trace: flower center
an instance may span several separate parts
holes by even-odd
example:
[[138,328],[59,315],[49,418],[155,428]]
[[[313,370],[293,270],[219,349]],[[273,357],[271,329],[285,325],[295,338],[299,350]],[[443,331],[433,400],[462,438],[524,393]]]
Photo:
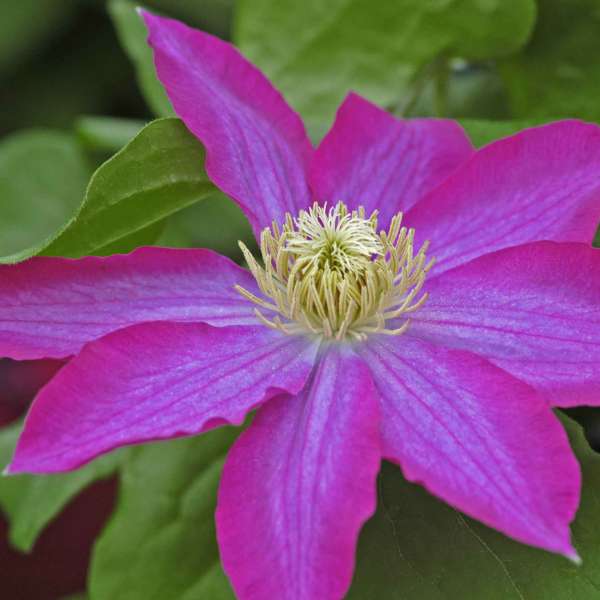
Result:
[[[331,208],[315,204],[307,211],[301,211],[295,219],[288,213],[284,224],[280,227],[275,223],[261,233],[261,251],[263,266],[259,265],[245,245],[239,243],[250,269],[266,299],[260,298],[239,286],[235,287],[242,295],[257,305],[256,314],[264,324],[288,334],[311,333],[327,338],[365,340],[370,333],[401,335],[409,325],[408,315],[425,303],[427,293],[420,293],[427,274],[434,260],[426,261],[427,242],[414,254],[414,231],[401,227],[402,213],[394,216],[387,231],[377,232],[377,210],[367,218],[363,206],[351,213],[344,203],[340,202]],[[263,311],[274,313],[267,317]]]

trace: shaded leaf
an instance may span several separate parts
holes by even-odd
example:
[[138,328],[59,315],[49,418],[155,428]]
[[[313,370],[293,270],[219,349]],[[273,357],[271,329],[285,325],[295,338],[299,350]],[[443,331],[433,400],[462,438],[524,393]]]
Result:
[[189,207],[175,214],[168,220],[164,231],[156,244],[174,247],[198,247],[209,248],[240,262],[244,259],[237,242],[241,240],[248,247],[254,249],[257,245],[248,220],[239,206],[221,192],[217,192],[206,202],[199,203]]
[[[114,473],[123,455],[122,452],[108,455],[79,470],[59,475],[35,476],[26,475],[8,476],[0,478],[0,507],[6,514],[10,523],[10,541],[18,549],[25,552],[30,551],[39,535],[50,521],[59,514],[69,501],[92,482],[109,476]],[[0,430],[0,464],[2,468],[8,464],[22,426],[20,423]]]
[[93,251],[93,255],[105,256],[122,253],[127,253],[142,246],[153,245],[153,244],[160,245],[160,239],[169,220],[165,219],[151,224],[143,228],[117,240],[97,248]]
[[184,21],[193,26],[227,39],[230,35],[230,29],[234,0],[194,0],[179,0],[175,3],[171,0],[147,0],[144,4],[150,8],[162,11],[173,17]]
[[464,129],[474,145],[479,148],[480,147],[502,138],[507,137],[527,128],[543,124],[544,119],[539,119],[500,121],[494,121],[467,119],[460,119],[459,122]]
[[112,520],[95,547],[90,577],[90,595],[93,600],[165,600],[195,600],[202,597],[217,600],[232,600],[234,596],[220,567],[215,536],[214,514],[216,503],[216,491],[224,457],[237,432],[231,428],[221,428],[197,437],[153,444],[133,449],[122,471],[122,481],[118,505]]
[[516,542],[465,516],[436,499],[419,486],[406,482],[397,467],[386,463],[380,476],[378,513],[366,526],[361,536],[357,571],[349,599],[408,600],[453,599],[476,600],[539,600],[549,598],[556,600],[584,600],[597,597],[600,589],[600,541],[595,525],[600,517],[600,456],[591,450],[577,424],[564,417],[563,421],[583,470],[583,492],[581,505],[573,529],[574,544],[583,559],[583,565],[579,568],[564,558]]
[[0,256],[16,253],[48,237],[64,224],[80,204],[91,170],[72,135],[52,130],[29,130],[8,136],[0,144]]

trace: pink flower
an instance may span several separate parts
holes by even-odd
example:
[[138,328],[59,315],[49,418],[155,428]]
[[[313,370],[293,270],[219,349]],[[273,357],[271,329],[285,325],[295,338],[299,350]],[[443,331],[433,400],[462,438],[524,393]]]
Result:
[[314,151],[300,120],[261,73],[228,44],[179,23],[144,13],[161,79],[179,116],[207,147],[207,170],[214,182],[242,206],[262,243],[264,265],[247,254],[252,273],[209,251],[143,248],[125,256],[80,259],[36,258],[20,265],[0,267],[0,355],[21,359],[74,357],[36,397],[10,468],[10,473],[68,471],[120,445],[196,434],[227,423],[240,424],[251,410],[258,409],[255,419],[230,450],[220,486],[217,521],[223,564],[240,599],[331,599],[343,597],[351,581],[358,530],[376,508],[375,480],[382,457],[400,464],[405,475],[455,507],[518,540],[575,558],[568,531],[579,501],[580,471],[552,407],[600,403],[600,252],[589,246],[600,215],[600,127],[571,120],[528,130],[475,152],[457,124],[435,119],[398,120],[352,93],[341,106],[332,130]]

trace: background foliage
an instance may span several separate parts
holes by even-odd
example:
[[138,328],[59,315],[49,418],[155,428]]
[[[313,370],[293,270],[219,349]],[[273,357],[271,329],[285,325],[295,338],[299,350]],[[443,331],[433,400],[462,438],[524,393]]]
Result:
[[[249,226],[239,209],[210,183],[203,169],[204,148],[175,117],[155,74],[142,23],[128,0],[22,0],[0,4],[0,136],[0,262],[15,262],[37,254],[71,256],[125,252],[144,244],[211,247],[240,261],[237,239],[252,243]],[[567,116],[600,122],[600,0],[342,0],[297,2],[292,0],[147,0],[146,5],[232,41],[273,80],[306,121],[314,143],[327,131],[340,100],[352,88],[399,116],[441,116],[459,119],[478,147],[525,127]],[[0,480],[0,506],[10,527],[0,550],[0,595],[9,598],[59,598],[74,593],[92,600],[220,600],[234,597],[218,561],[213,518],[216,489],[224,455],[238,432],[225,428],[197,438],[143,446],[114,453],[74,473],[47,477],[22,476]],[[599,418],[595,410],[578,410],[563,418],[584,473],[583,501],[574,526],[574,542],[585,561],[580,568],[547,553],[520,545],[451,509],[403,479],[398,468],[385,464],[379,476],[379,508],[361,535],[354,583],[348,597],[354,600],[439,599],[584,599],[600,597],[600,458],[586,441],[599,448]],[[63,575],[76,564],[63,552],[72,530],[106,512],[113,512],[106,526],[103,521],[85,543],[94,543],[89,571],[85,559],[79,580]],[[24,407],[35,391],[10,384],[24,367],[0,360],[0,407]],[[21,425],[0,410],[0,462],[7,463]],[[69,512],[84,488],[97,479],[109,481],[90,501],[78,520]],[[51,529],[61,525],[48,573],[36,561]]]

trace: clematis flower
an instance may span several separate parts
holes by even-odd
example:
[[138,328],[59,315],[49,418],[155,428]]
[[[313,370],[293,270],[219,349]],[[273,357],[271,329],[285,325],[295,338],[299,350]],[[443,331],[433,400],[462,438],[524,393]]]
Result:
[[552,407],[600,403],[600,252],[590,246],[600,214],[600,127],[576,121],[564,121],[524,131],[475,152],[457,123],[433,119],[398,120],[353,93],[346,98],[327,137],[313,150],[300,119],[264,76],[229,44],[177,22],[144,13],[159,76],[178,115],[207,148],[206,168],[211,180],[243,208],[261,245],[260,260],[245,250],[249,271],[207,250],[139,249],[127,255],[84,259],[35,258],[18,265],[0,267],[0,355],[21,359],[73,357],[35,399],[8,472],[46,473],[69,470],[121,445],[201,433],[224,424],[240,424],[256,408],[255,418],[230,450],[221,479],[216,520],[223,565],[240,599],[333,599],[343,597],[351,581],[358,530],[376,507],[375,481],[382,457],[399,465],[406,476],[458,509],[517,540],[577,559],[568,531],[579,501],[580,470]]

